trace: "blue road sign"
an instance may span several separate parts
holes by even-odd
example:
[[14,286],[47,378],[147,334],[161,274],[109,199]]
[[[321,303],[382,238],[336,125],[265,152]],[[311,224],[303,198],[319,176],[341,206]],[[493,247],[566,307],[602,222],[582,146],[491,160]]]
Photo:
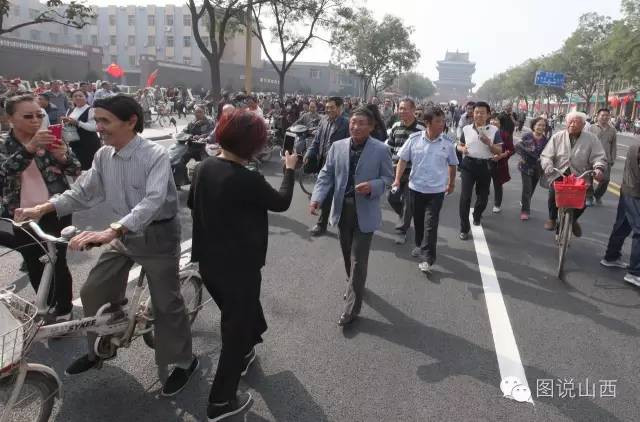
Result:
[[564,88],[565,79],[565,75],[562,73],[542,71],[536,71],[534,83],[536,86],[540,86],[560,88]]

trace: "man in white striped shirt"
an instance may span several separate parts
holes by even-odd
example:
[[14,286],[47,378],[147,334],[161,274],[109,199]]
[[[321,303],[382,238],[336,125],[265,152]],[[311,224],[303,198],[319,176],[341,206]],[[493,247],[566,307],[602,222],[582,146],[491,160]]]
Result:
[[[155,351],[160,377],[164,382],[162,396],[173,396],[182,390],[198,366],[198,359],[192,355],[191,332],[179,286],[178,275],[180,248],[180,226],[176,216],[178,209],[177,194],[168,156],[163,147],[138,136],[143,128],[143,113],[140,105],[131,97],[119,95],[95,101],[95,117],[97,128],[105,145],[95,155],[92,168],[79,178],[69,190],[36,207],[16,210],[16,219],[37,218],[54,210],[60,216],[68,215],[76,211],[91,208],[101,203],[107,203],[115,221],[104,231],[85,231],[71,239],[68,248],[79,251],[92,244],[108,245],[89,275],[80,292],[85,316],[93,316],[104,303],[119,303],[124,299],[129,270],[135,262],[146,272],[154,309]],[[94,352],[95,335],[89,334],[89,353],[76,360],[66,371],[69,375],[79,374],[100,365],[100,360]],[[167,368],[171,364],[177,365],[167,378]]]

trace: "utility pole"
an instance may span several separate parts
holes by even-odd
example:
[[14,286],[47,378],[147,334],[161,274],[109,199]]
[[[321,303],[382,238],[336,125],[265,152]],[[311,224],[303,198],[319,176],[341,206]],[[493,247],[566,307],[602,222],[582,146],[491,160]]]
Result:
[[252,48],[252,30],[251,32],[252,24],[252,0],[248,0],[247,10],[245,18],[246,32],[246,41],[245,64],[245,76],[244,87],[247,94],[250,94],[252,91],[252,54],[251,56]]

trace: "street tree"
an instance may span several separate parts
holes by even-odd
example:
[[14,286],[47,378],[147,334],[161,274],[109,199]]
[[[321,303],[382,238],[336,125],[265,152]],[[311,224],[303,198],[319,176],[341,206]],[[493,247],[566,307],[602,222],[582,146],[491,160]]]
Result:
[[246,3],[240,0],[203,0],[201,4],[196,4],[196,0],[188,0],[187,5],[190,11],[192,22],[192,29],[195,42],[207,61],[210,69],[211,85],[213,100],[218,102],[221,93],[220,62],[223,56],[228,40],[238,33],[243,31],[242,24],[246,7]]
[[567,86],[571,92],[574,92],[585,100],[587,112],[589,109],[592,96],[596,93],[600,83],[610,71],[609,64],[603,58],[602,49],[606,45],[606,41],[612,30],[613,24],[610,18],[594,13],[588,13],[581,16],[578,27],[565,42],[557,58],[566,76]]
[[359,8],[352,18],[345,20],[342,24],[335,27],[332,33],[333,54],[337,61],[348,68],[354,69],[360,76],[363,82],[365,99],[368,94],[369,87],[373,88],[375,94],[386,88],[404,71],[412,70],[421,55],[410,39],[413,29],[404,25],[403,21],[395,16],[385,15],[382,22],[378,22],[367,8]]
[[[323,42],[329,42],[321,37],[322,31],[333,27],[343,17],[350,15],[350,9],[342,7],[342,1],[338,0],[272,0],[263,2],[254,2],[251,7],[254,23],[252,31],[259,41],[267,58],[279,77],[279,96],[282,101],[284,95],[286,74],[303,51],[311,46],[314,39]],[[269,46],[271,39],[277,46],[277,53],[273,53]]]
[[419,73],[413,72],[407,72],[399,76],[399,88],[402,93],[411,97],[422,99],[430,97],[435,93],[436,89],[434,85],[430,79]]
[[24,27],[46,23],[54,23],[73,28],[80,29],[89,24],[92,18],[96,16],[94,11],[90,6],[86,6],[83,2],[74,1],[66,2],[62,0],[48,0],[43,4],[44,8],[36,14],[30,16],[28,20],[22,21],[10,26],[5,26],[5,21],[8,16],[13,5],[9,0],[0,0],[0,36],[14,31]]

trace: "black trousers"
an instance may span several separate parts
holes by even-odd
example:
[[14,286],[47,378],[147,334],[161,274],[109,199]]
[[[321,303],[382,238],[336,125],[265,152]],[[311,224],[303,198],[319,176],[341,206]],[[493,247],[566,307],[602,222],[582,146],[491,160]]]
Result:
[[503,196],[503,187],[501,183],[499,183],[498,178],[499,177],[497,167],[495,165],[491,173],[492,182],[494,189],[494,206],[501,207]]
[[444,192],[438,193],[426,194],[411,190],[412,199],[414,210],[415,244],[424,251],[429,265],[434,264],[436,257],[436,249],[439,220],[439,216],[445,196]]
[[[0,239],[0,243],[4,246],[18,251],[22,256],[25,262],[32,287],[37,293],[45,266],[39,259],[45,253],[41,246],[34,244],[35,240],[18,228],[13,227],[13,235],[6,233]],[[72,277],[67,264],[66,257],[67,247],[60,244],[57,248],[57,259],[54,270],[54,277],[47,302],[49,306],[55,306],[58,313],[65,314],[72,310]],[[47,233],[58,236],[64,227],[71,225],[71,216],[58,218],[55,213],[50,213],[43,216],[39,222],[40,227]]]
[[530,208],[531,200],[535,190],[540,178],[540,173],[537,169],[532,175],[526,174],[528,173],[521,172],[522,183],[521,208],[521,212],[530,213]]
[[406,233],[409,230],[413,216],[413,206],[411,201],[412,196],[408,184],[408,171],[401,179],[399,189],[395,194],[389,191],[387,198],[389,204],[398,215],[399,219],[395,227],[395,230],[402,233]]
[[465,157],[462,162],[461,180],[462,179],[459,210],[461,233],[468,233],[470,230],[469,215],[474,186],[475,185],[476,199],[473,216],[475,220],[480,220],[487,205],[491,181],[491,177],[488,160],[478,160]]
[[266,331],[267,327],[260,301],[261,275],[260,268],[245,268],[237,266],[228,269],[210,266],[201,261],[200,270],[204,284],[221,311],[221,334],[222,346],[216,372],[209,395],[209,402],[220,403],[235,399],[243,365],[243,358],[255,345],[262,342],[262,334]]

